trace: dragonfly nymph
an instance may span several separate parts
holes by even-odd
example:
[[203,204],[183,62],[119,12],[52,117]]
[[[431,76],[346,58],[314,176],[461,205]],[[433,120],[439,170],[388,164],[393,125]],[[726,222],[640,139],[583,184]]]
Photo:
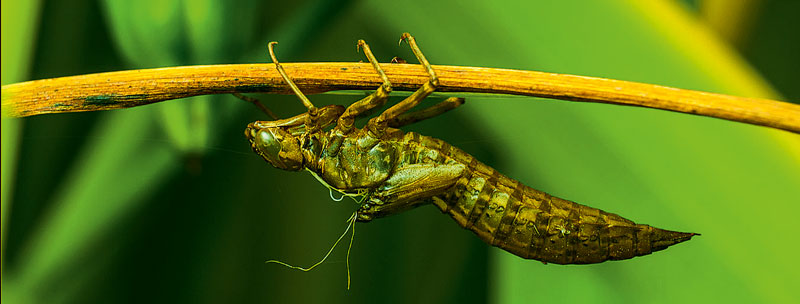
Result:
[[375,92],[345,108],[337,105],[317,108],[304,95],[286,74],[274,55],[272,42],[269,46],[271,57],[281,75],[308,109],[306,113],[287,119],[271,121],[257,121],[249,124],[245,132],[253,150],[276,168],[292,171],[309,170],[341,193],[365,196],[356,214],[357,220],[363,222],[399,213],[424,204],[432,203],[450,216],[461,226],[472,231],[488,244],[498,247],[523,258],[558,264],[584,264],[626,259],[649,254],[690,239],[697,234],[665,230],[634,222],[618,215],[552,196],[507,177],[457,148],[441,140],[397,129],[402,126],[439,115],[463,104],[463,98],[449,98],[423,110],[408,112],[436,89],[439,83],[436,75],[411,35],[406,33],[400,38],[408,43],[415,55],[430,77],[416,92],[368,121],[364,128],[355,128],[354,119],[372,109],[383,106],[391,91],[391,84],[365,42],[361,40],[357,43],[384,82]]

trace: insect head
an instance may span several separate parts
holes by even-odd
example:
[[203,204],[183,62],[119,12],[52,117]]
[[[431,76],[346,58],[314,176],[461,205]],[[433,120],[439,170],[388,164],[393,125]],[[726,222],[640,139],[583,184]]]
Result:
[[303,169],[303,157],[298,138],[290,133],[282,127],[261,127],[254,123],[250,123],[245,131],[245,135],[249,140],[252,149],[265,160],[276,168],[291,171],[297,171]]

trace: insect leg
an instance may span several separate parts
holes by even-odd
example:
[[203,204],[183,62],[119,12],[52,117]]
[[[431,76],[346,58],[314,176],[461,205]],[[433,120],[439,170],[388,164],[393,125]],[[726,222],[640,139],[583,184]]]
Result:
[[336,129],[340,134],[348,134],[353,128],[355,118],[365,112],[382,105],[386,102],[392,89],[390,81],[378,63],[371,50],[364,40],[359,40],[357,46],[357,50],[363,48],[366,57],[380,76],[383,82],[383,84],[374,92],[365,98],[351,104],[339,118]]
[[441,102],[424,109],[412,112],[401,114],[388,122],[388,127],[397,128],[423,120],[440,115],[457,107],[461,106],[465,102],[464,98],[450,97]]
[[430,76],[430,80],[408,97],[402,101],[386,110],[377,117],[370,120],[367,126],[369,131],[378,137],[382,137],[385,133],[389,121],[392,120],[420,103],[425,98],[433,92],[439,86],[439,81],[435,73],[417,45],[414,38],[408,32],[401,35],[401,42],[406,40],[413,52]]
[[310,126],[309,132],[313,132],[322,127],[318,126],[316,122],[317,114],[317,109],[303,93],[299,89],[296,85],[288,76],[282,66],[278,61],[274,53],[274,46],[277,42],[273,41],[268,44],[268,50],[271,58],[277,69],[279,73],[286,82],[308,110],[308,121],[305,125]]
[[274,120],[278,120],[279,118],[268,108],[261,103],[258,99],[251,97],[246,96],[241,94],[237,92],[233,92],[232,95],[242,100],[249,102],[253,104],[257,107],[263,112],[269,116]]
[[[283,119],[278,119],[270,121],[257,121],[252,124],[258,128],[285,127],[300,127],[305,123],[308,117],[308,113],[303,113],[292,117]],[[344,108],[339,105],[329,105],[317,109],[318,113],[317,119],[321,126],[326,126],[333,123],[343,112]]]

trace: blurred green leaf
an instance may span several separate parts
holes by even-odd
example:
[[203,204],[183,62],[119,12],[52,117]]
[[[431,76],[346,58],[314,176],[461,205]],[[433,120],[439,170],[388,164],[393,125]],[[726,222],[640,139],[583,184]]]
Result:
[[128,1],[106,0],[101,2],[105,8],[106,16],[113,38],[119,48],[119,50],[133,67],[141,68],[170,66],[186,62],[188,46],[184,34],[185,29],[182,16],[182,1],[163,1],[153,0],[132,2]]
[[[34,40],[34,33],[38,19],[39,1],[26,1],[20,2],[3,0],[0,12],[2,16],[2,49],[0,53],[2,64],[2,85],[23,81],[27,79],[31,59]],[[19,135],[23,126],[23,120],[2,117],[1,122],[2,138],[1,165],[2,169],[0,185],[0,210],[2,222],[2,229],[0,240],[0,257],[5,270],[5,252],[9,218],[12,202],[12,188],[15,182],[17,156],[19,152]],[[3,280],[4,290],[7,281]]]
[[[191,47],[185,20],[185,8],[205,4],[200,2],[188,2],[184,7],[184,1],[126,1],[108,0],[103,2],[106,12],[106,18],[113,32],[113,36],[120,50],[133,67],[143,68],[153,64],[157,66],[172,66],[190,63]],[[197,109],[208,107],[207,102],[200,102],[209,97],[197,97],[193,103],[179,102],[158,105],[162,112],[161,124],[179,151],[196,153],[206,142],[209,130],[206,121],[207,109]],[[195,113],[201,114],[200,121],[194,121]]]
[[66,178],[54,199],[58,207],[53,209],[32,238],[21,262],[19,277],[23,288],[34,289],[61,273],[75,271],[81,268],[84,261],[77,259],[82,250],[86,250],[117,222],[130,214],[139,203],[149,198],[149,188],[166,178],[174,167],[176,157],[169,149],[160,145],[145,145],[129,139],[153,132],[153,109],[144,108],[135,110],[114,112],[101,122],[92,137],[95,142],[89,142],[77,161],[71,175]]

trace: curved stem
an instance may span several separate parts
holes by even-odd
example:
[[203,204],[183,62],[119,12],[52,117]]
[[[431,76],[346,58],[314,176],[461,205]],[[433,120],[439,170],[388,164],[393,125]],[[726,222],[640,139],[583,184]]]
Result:
[[[106,110],[132,107],[172,99],[209,94],[248,92],[291,94],[292,92],[275,69],[275,64],[239,64],[233,65],[191,66],[113,72],[39,80],[2,86],[2,110],[4,116],[19,117],[50,113]],[[433,66],[440,81],[439,92],[463,92],[522,95],[574,101],[606,103],[646,107],[712,117],[787,130],[800,134],[800,105],[764,99],[740,97],[617,80],[530,71],[475,67]],[[306,93],[319,93],[336,90],[374,90],[383,83],[368,63],[288,63],[282,65],[292,77],[299,88]],[[429,76],[415,64],[381,64],[396,90],[413,91],[429,80]]]

